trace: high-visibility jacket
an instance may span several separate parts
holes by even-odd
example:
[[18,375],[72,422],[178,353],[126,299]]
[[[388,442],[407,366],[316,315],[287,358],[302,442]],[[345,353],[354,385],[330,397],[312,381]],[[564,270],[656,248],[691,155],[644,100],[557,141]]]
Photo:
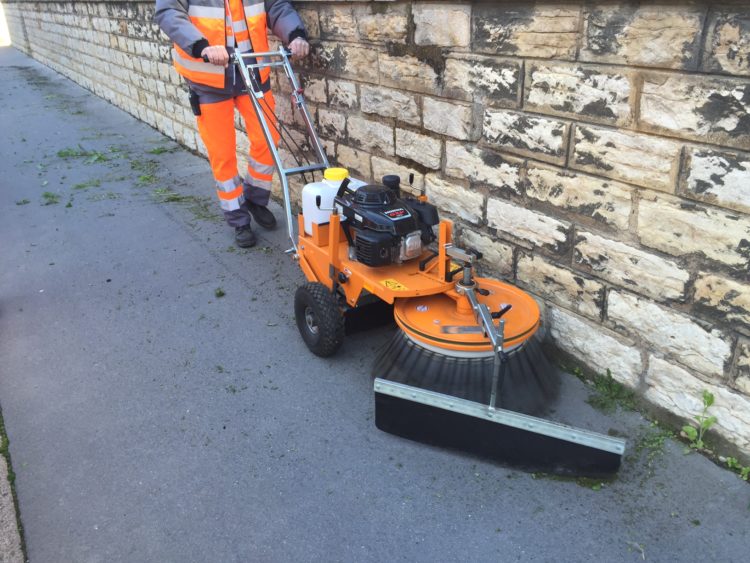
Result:
[[[225,73],[223,68],[203,61],[199,52],[194,52],[194,46],[207,43],[212,46],[229,44],[229,39],[234,38],[239,49],[244,52],[250,51],[259,52],[268,51],[267,27],[271,29],[284,43],[288,43],[295,31],[301,30],[304,36],[304,25],[288,0],[156,0],[155,19],[161,28],[174,43],[173,59],[176,70],[189,81],[217,88],[224,88]],[[263,68],[261,72],[261,81],[265,82],[270,73],[270,68]]]

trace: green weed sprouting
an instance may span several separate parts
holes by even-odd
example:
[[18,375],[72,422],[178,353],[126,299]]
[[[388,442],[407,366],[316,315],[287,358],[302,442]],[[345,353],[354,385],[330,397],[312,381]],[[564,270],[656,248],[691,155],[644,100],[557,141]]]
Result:
[[690,442],[689,447],[685,452],[689,452],[690,448],[700,450],[705,448],[705,444],[703,439],[705,434],[717,421],[717,417],[706,414],[708,410],[714,403],[714,395],[705,389],[702,394],[702,399],[703,407],[701,413],[694,417],[697,426],[689,425],[682,426],[682,431]]

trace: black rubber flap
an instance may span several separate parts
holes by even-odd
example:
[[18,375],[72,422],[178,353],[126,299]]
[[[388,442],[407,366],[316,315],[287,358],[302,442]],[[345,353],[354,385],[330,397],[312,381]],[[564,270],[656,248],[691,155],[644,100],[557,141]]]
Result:
[[375,391],[376,426],[381,430],[395,435],[428,444],[462,451],[504,464],[514,466],[533,471],[542,471],[555,474],[596,477],[610,475],[617,471],[621,462],[621,455],[512,426],[381,393]]

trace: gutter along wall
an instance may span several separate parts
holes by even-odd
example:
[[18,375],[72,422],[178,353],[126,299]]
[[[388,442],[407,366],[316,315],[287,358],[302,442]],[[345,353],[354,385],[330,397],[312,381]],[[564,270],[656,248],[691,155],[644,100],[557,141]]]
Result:
[[[702,389],[715,393],[716,431],[750,457],[750,9],[745,3],[516,2],[395,2],[297,2],[313,39],[314,55],[302,70],[307,96],[330,157],[365,178],[415,171],[417,188],[425,184],[429,196],[455,221],[464,243],[484,251],[487,267],[545,301],[545,326],[553,343],[588,366],[634,388],[653,405],[686,419],[699,412]],[[180,79],[171,68],[168,43],[152,22],[152,2],[10,2],[4,3],[13,45],[195,150],[202,150]],[[276,87],[280,116],[290,122],[288,99]]]

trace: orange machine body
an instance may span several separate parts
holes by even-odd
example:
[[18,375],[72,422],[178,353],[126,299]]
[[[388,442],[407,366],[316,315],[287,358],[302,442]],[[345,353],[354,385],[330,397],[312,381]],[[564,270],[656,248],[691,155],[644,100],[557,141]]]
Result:
[[[305,234],[303,214],[299,214],[298,260],[308,281],[319,282],[331,289],[336,285],[343,293],[348,306],[356,307],[365,296],[372,295],[394,306],[395,321],[408,337],[426,346],[463,353],[492,354],[493,350],[488,337],[476,329],[477,325],[471,305],[466,297],[456,287],[458,276],[452,281],[450,273],[460,267],[448,257],[447,249],[452,243],[452,222],[443,219],[439,224],[438,255],[431,259],[432,253],[426,251],[422,257],[390,266],[370,267],[349,258],[349,247],[337,214],[332,214],[328,224],[313,224],[312,234]],[[533,336],[539,326],[540,314],[536,302],[527,294],[513,286],[496,280],[477,278],[477,283],[488,295],[479,295],[479,301],[494,311],[509,303],[512,307],[505,317],[505,345],[510,348],[520,346]]]

